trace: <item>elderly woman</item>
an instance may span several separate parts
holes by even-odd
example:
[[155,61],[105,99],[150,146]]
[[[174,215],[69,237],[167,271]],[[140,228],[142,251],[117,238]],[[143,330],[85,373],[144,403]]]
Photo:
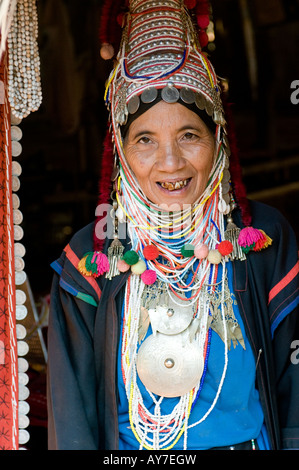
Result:
[[182,0],[167,0],[159,7],[156,2],[131,0],[126,18],[122,42],[115,66],[108,81],[105,97],[111,116],[111,134],[106,139],[115,145],[110,209],[106,195],[107,169],[112,152],[105,150],[100,203],[97,209],[97,220],[77,233],[53,266],[56,272],[53,284],[49,331],[49,449],[165,449],[241,449],[294,449],[299,436],[299,375],[291,358],[293,341],[298,339],[298,263],[295,237],[288,224],[276,210],[257,203],[250,203],[240,196],[239,185],[227,138],[228,132],[220,96],[220,88],[212,66],[200,49],[195,29]]

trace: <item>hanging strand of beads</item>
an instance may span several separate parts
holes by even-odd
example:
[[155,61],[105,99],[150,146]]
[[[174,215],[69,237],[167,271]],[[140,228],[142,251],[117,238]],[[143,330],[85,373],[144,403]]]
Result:
[[22,287],[26,281],[27,276],[24,270],[25,264],[24,260],[25,250],[22,240],[24,233],[22,226],[23,216],[20,207],[20,200],[17,194],[21,184],[20,179],[22,169],[20,164],[16,159],[21,156],[22,150],[21,140],[22,138],[22,131],[20,127],[22,120],[11,115],[11,137],[12,159],[12,200],[14,233],[15,276],[16,323],[17,350],[18,352],[18,396],[19,400],[18,405],[19,444],[24,445],[29,441],[30,435],[26,428],[30,425],[28,416],[29,410],[29,406],[27,402],[30,393],[27,385],[29,380],[27,372],[29,365],[26,356],[29,351],[29,347],[26,341],[27,331],[22,322],[27,317],[27,310],[26,303],[27,297]]
[[15,328],[17,344],[17,377],[18,381],[17,388],[18,394],[17,399],[14,403],[14,407],[17,411],[17,417],[15,421],[18,425],[17,435],[18,439],[15,448],[26,445],[30,438],[28,430],[29,422],[29,405],[27,401],[30,394],[28,384],[29,379],[27,372],[29,365],[25,357],[29,351],[29,347],[26,341],[27,331],[23,323],[28,314],[26,305],[27,297],[24,287],[27,278],[24,268],[25,246],[21,243],[24,234],[22,226],[23,217],[20,207],[20,200],[17,194],[21,184],[20,179],[22,171],[21,165],[18,159],[22,152],[22,131],[20,125],[23,119],[31,113],[39,109],[42,99],[40,72],[40,61],[38,47],[38,20],[36,0],[8,0],[2,2],[0,6],[0,13],[1,33],[5,32],[6,43],[1,50],[1,58],[6,51],[7,66],[6,68],[7,74],[5,82],[7,115],[11,118],[7,123],[6,135],[10,137],[8,144],[10,151],[11,161],[9,162],[10,172],[7,176],[10,182],[12,218],[14,243],[14,288]]
[[18,0],[8,37],[7,42],[9,62],[8,67],[8,92],[11,109],[14,116],[22,119],[38,109],[41,103],[42,97],[40,71],[40,61],[38,47],[38,20],[36,0]]

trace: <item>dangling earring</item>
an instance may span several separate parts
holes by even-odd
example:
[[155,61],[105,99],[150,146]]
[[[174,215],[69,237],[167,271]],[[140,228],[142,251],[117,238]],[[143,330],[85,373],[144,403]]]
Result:
[[114,277],[120,274],[118,267],[118,262],[123,255],[124,247],[120,241],[118,237],[118,221],[117,214],[118,204],[116,198],[113,199],[113,191],[112,193],[113,207],[110,214],[113,219],[113,228],[114,226],[113,240],[108,250],[109,270],[106,274],[106,278],[110,280]]

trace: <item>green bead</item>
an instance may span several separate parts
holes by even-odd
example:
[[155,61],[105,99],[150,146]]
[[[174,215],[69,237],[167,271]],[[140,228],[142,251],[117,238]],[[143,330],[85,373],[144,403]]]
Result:
[[127,251],[123,256],[123,259],[127,264],[131,266],[135,264],[139,261],[139,254],[132,250],[129,250],[131,251]]
[[181,254],[185,257],[192,257],[194,254],[194,246],[191,244],[185,244],[181,249]]

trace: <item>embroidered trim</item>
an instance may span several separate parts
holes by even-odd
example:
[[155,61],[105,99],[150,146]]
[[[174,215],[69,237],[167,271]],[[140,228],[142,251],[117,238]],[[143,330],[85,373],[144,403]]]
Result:
[[269,294],[269,295],[268,306],[277,294],[278,295],[293,279],[294,279],[299,272],[299,261],[297,261],[297,262],[293,268],[289,271],[287,275],[272,288]]

